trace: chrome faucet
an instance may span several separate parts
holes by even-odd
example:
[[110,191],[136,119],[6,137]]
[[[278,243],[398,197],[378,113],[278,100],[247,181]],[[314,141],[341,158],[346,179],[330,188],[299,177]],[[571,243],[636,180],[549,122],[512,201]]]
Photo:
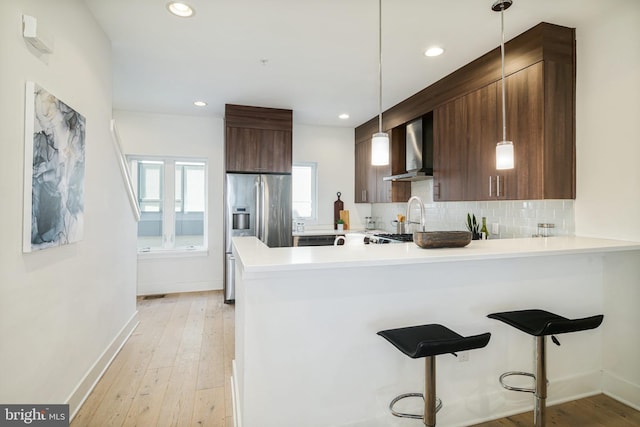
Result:
[[419,224],[416,222],[410,222],[410,210],[412,202],[416,201],[419,203],[420,211],[420,231],[425,231],[426,222],[425,217],[425,208],[423,203],[421,199],[417,196],[413,196],[407,201],[406,215],[405,215],[407,223],[407,231],[409,231],[410,224]]

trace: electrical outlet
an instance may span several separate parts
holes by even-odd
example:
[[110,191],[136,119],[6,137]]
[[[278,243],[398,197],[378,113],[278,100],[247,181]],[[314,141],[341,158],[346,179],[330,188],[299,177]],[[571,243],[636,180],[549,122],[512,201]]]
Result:
[[469,351],[463,351],[457,353],[459,362],[465,362],[469,361]]
[[499,223],[492,223],[491,226],[491,234],[496,235],[498,235],[500,232],[500,228]]

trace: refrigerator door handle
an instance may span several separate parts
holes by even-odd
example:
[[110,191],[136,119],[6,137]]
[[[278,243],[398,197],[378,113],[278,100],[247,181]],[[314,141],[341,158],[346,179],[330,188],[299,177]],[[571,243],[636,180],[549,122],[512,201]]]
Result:
[[260,227],[261,223],[260,218],[261,214],[260,201],[260,178],[258,177],[254,184],[255,188],[255,198],[256,196],[255,205],[256,212],[255,215],[255,236],[260,238],[261,232]]
[[259,193],[260,201],[259,214],[260,228],[260,232],[259,236],[260,240],[266,244],[266,234],[267,215],[265,203],[265,184],[264,179],[261,175],[260,180]]

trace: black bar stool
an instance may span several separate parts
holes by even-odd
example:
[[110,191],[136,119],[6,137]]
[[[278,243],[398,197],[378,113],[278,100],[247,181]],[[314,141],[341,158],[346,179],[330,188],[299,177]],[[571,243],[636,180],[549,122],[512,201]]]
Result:
[[[432,427],[436,426],[436,412],[442,407],[442,402],[436,398],[436,383],[435,356],[441,354],[452,353],[485,347],[489,341],[491,334],[487,333],[468,337],[464,337],[449,329],[439,324],[428,324],[424,325],[400,328],[381,331],[376,333],[384,338],[409,357],[414,358],[425,358],[425,393],[409,393],[398,396],[391,401],[389,408],[392,414],[399,417],[422,419],[425,426]],[[409,397],[422,397],[424,401],[424,415],[402,413],[395,410],[394,406],[397,401]]]
[[[546,404],[547,390],[545,337],[551,334],[552,341],[557,345],[561,345],[554,335],[565,333],[575,332],[597,328],[603,321],[603,315],[598,315],[577,319],[568,319],[547,311],[536,309],[493,313],[488,315],[489,318],[499,320],[535,337],[536,343],[536,370],[535,374],[525,372],[511,371],[502,374],[499,379],[501,385],[508,390],[533,393],[535,395],[534,422],[534,427],[544,427],[546,422]],[[535,379],[535,388],[516,387],[505,384],[504,378],[512,375],[527,376]]]

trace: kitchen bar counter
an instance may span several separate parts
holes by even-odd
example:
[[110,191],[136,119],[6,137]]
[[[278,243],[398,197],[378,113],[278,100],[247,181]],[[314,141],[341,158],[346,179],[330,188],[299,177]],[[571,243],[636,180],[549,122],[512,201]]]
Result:
[[411,264],[473,260],[499,259],[590,253],[598,253],[631,250],[640,250],[640,242],[634,242],[578,237],[568,237],[501,239],[480,241],[472,241],[467,247],[461,248],[422,249],[413,243],[354,245],[342,247],[270,248],[254,237],[234,238],[234,249],[243,266],[243,274],[249,275],[269,271],[291,271],[339,268],[368,267],[386,265],[407,265]]
[[640,409],[640,309],[640,243],[575,237],[475,241],[465,248],[424,250],[411,243],[330,247],[268,248],[254,238],[234,238],[236,259],[236,355],[233,380],[237,420],[240,427],[328,427],[371,427],[416,425],[388,414],[388,402],[398,394],[423,390],[424,361],[408,359],[376,334],[378,330],[428,323],[441,323],[464,335],[492,332],[491,342],[485,349],[469,352],[468,362],[448,355],[438,356],[437,393],[445,404],[438,414],[438,427],[463,426],[532,409],[532,394],[505,391],[498,383],[498,375],[507,370],[533,370],[533,342],[529,336],[486,317],[490,312],[539,307],[571,318],[605,313],[604,325],[595,330],[558,336],[563,346],[548,345],[549,405],[602,391]]

